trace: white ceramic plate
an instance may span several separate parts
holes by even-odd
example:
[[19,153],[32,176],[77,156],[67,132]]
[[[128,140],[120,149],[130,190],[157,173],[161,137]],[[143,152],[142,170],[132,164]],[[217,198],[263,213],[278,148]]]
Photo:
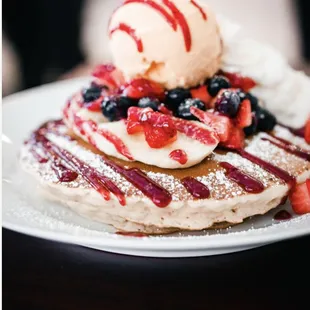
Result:
[[[60,117],[61,108],[68,97],[88,81],[84,79],[78,79],[51,84],[15,94],[3,100],[3,133],[2,137],[3,159],[3,227],[30,235],[52,240],[76,244],[107,251],[119,253],[143,256],[164,257],[184,257],[210,255],[234,252],[243,250],[290,238],[301,236],[310,233],[310,215],[297,217],[285,222],[278,222],[273,220],[274,211],[262,216],[255,217],[238,226],[228,229],[195,233],[177,234],[166,236],[135,238],[117,235],[111,227],[84,219],[62,206],[44,200],[40,196],[39,189],[33,179],[21,171],[18,162],[18,155],[19,149],[24,140],[34,128],[48,119]],[[290,209],[288,205],[284,207]]]

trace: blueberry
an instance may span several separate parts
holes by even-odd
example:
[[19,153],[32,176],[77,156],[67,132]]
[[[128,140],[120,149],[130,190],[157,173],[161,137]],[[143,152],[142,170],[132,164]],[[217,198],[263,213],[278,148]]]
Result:
[[257,111],[259,109],[259,105],[258,98],[254,96],[250,93],[247,93],[247,99],[249,99],[251,104],[251,110],[253,111]]
[[91,87],[83,90],[82,93],[83,99],[86,103],[94,101],[100,98],[102,91],[102,87],[101,87],[97,85],[92,85]]
[[253,111],[257,111],[258,107],[258,101],[257,97],[254,96],[250,93],[246,93],[240,89],[239,89],[235,92],[237,93],[239,97],[241,102],[246,99],[250,100],[251,106],[251,110]]
[[236,93],[239,97],[241,102],[246,99],[247,99],[247,93],[240,89],[238,89],[237,88]]
[[252,118],[252,122],[251,125],[245,128],[244,129],[244,134],[245,132],[246,136],[249,136],[254,135],[257,131],[258,121],[256,115],[255,116],[253,112],[252,116],[253,114]]
[[215,109],[222,114],[223,114],[230,117],[235,117],[237,114],[239,108],[240,102],[241,102],[239,97],[235,92],[231,91],[225,91],[217,100],[215,105]]
[[265,109],[261,108],[260,107],[256,114],[258,122],[258,130],[261,131],[272,131],[274,128],[277,122],[275,116]]
[[228,80],[228,79],[223,76],[216,76],[209,80],[208,86],[208,90],[209,94],[213,97],[216,97],[220,90],[223,89],[227,89],[231,87],[231,85]]
[[160,102],[158,99],[154,98],[144,97],[146,98],[141,98],[138,103],[138,106],[141,108],[150,108],[154,110],[154,111],[158,111],[158,108],[161,103]]
[[197,118],[190,112],[190,108],[193,106],[201,110],[206,110],[205,105],[201,100],[197,99],[186,99],[185,102],[181,103],[178,108],[177,112],[177,116],[184,119],[191,120],[196,120]]
[[166,101],[165,103],[168,108],[169,109],[176,112],[179,106],[183,101],[184,103],[186,99],[191,98],[191,94],[189,90],[187,89],[180,88],[176,88],[176,89],[171,90],[166,93]]
[[133,106],[136,103],[131,99],[127,97],[120,96],[122,97],[105,97],[101,105],[101,108],[103,115],[111,121],[116,121],[127,117],[127,112],[129,107]]

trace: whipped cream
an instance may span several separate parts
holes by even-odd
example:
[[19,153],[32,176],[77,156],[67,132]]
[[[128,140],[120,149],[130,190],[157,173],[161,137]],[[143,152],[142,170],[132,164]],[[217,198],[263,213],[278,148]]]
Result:
[[251,92],[261,100],[270,111],[276,115],[279,120],[292,126],[299,127],[303,126],[310,114],[310,106],[309,102],[310,94],[310,78],[302,72],[293,70],[289,65],[286,59],[276,50],[270,46],[256,41],[243,35],[239,26],[229,21],[226,17],[218,16],[218,21],[224,45],[224,51],[221,69],[227,72],[240,74],[251,78],[256,81],[257,85]]
[[[107,122],[100,112],[91,112],[81,106],[78,102],[78,95],[72,101],[64,116],[64,120],[66,124],[74,133],[85,141],[93,145],[98,149],[108,155],[124,160],[133,160],[163,168],[172,169],[185,168],[190,167],[199,163],[209,155],[217,147],[218,139],[214,133],[215,143],[205,144],[191,138],[180,132],[177,133],[177,140],[159,149],[151,148],[148,144],[145,139],[144,133],[139,133],[132,135],[128,134],[124,120],[113,122]],[[121,141],[131,156],[125,156],[104,135],[100,134],[100,131],[108,132]],[[182,164],[168,156],[174,150],[181,150],[185,152],[187,156],[187,162]],[[213,130],[206,125],[196,121],[192,121],[195,125],[213,132]],[[78,126],[74,120],[76,116],[84,122]],[[95,124],[96,130],[94,130],[91,124]],[[89,119],[93,123],[88,123]]]

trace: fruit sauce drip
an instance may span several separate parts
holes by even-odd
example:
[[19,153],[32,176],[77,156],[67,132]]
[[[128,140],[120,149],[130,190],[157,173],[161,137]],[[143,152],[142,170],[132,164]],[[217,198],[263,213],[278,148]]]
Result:
[[[134,3],[138,3],[149,6],[151,8],[161,14],[168,24],[171,26],[172,30],[176,32],[179,26],[181,29],[183,35],[186,51],[190,52],[192,44],[192,39],[190,29],[187,21],[185,17],[182,12],[178,9],[172,1],[168,0],[162,0],[163,7],[154,1],[150,0],[126,0],[123,5],[126,5]],[[135,30],[126,24],[122,23],[118,25],[110,31],[110,37],[117,31],[122,31],[126,33],[133,38],[137,46],[138,52],[142,53],[144,49],[142,40],[137,36]],[[201,14],[203,19],[207,21],[207,16],[202,7],[197,4],[194,0],[189,1],[194,7],[198,9]],[[170,11],[168,13],[167,9]]]
[[292,216],[289,212],[285,210],[280,210],[282,211],[277,212],[274,217],[275,220],[280,221],[288,220],[292,218]]
[[226,177],[235,182],[240,186],[247,192],[256,194],[264,191],[264,185],[259,181],[251,176],[248,175],[243,172],[237,168],[226,162],[222,162],[221,161],[220,166],[226,170],[226,174],[225,172]]
[[286,151],[287,152],[292,154],[309,162],[310,162],[310,152],[308,152],[302,149],[286,140],[275,136],[276,135],[271,135],[271,137],[279,141],[280,143],[274,141],[268,138],[262,138],[262,140],[267,141],[276,146]]
[[[118,199],[121,205],[126,205],[125,195],[113,182],[95,169],[79,159],[66,150],[62,149],[48,139],[48,138],[44,135],[50,131],[44,126],[33,133],[32,137],[28,142],[31,146],[30,148],[34,150],[38,149],[42,152],[47,155],[46,160],[40,162],[45,163],[49,160],[51,160],[53,164],[58,163],[63,163],[70,168],[71,175],[79,175],[90,185],[103,196],[104,200],[110,200],[110,193],[114,194]],[[172,199],[171,195],[168,191],[157,184],[144,173],[140,170],[136,168],[132,169],[127,169],[120,166],[109,160],[102,157],[105,163],[125,178],[144,194],[146,196],[152,200],[155,205],[162,208],[168,206]],[[69,172],[66,174],[62,174],[62,178],[69,178]],[[58,133],[53,131],[56,135]],[[54,122],[50,122],[51,125]]]
[[153,201],[156,206],[162,208],[167,207],[170,203],[172,199],[170,193],[147,176],[144,172],[137,168],[127,169],[120,166],[111,161],[106,160],[105,163],[107,164],[124,177],[128,181],[132,184],[138,189],[146,196]]
[[122,140],[115,135],[109,131],[105,129],[98,129],[97,125],[94,121],[90,120],[84,120],[75,114],[74,115],[74,123],[75,125],[78,129],[81,135],[87,136],[86,137],[89,143],[96,147],[96,143],[95,142],[90,135],[87,135],[85,130],[84,128],[87,123],[89,129],[94,133],[96,133],[102,136],[108,141],[113,144],[115,148],[119,153],[125,157],[130,160],[134,159],[126,145],[124,144]]
[[187,163],[188,159],[186,152],[180,149],[178,149],[173,151],[169,154],[169,156],[170,158],[178,162],[182,165],[185,165]]
[[275,166],[247,152],[243,149],[237,149],[235,150],[231,149],[232,152],[236,152],[237,153],[242,157],[261,167],[272,174],[286,182],[290,187],[294,186],[296,182],[296,179],[288,173],[282,169]]
[[280,123],[279,124],[280,126],[285,128],[287,129],[293,134],[299,137],[304,138],[305,136],[305,127],[298,128],[294,128],[284,124]]
[[144,49],[142,41],[136,34],[136,31],[128,25],[124,23],[120,23],[117,27],[113,28],[110,32],[110,36],[112,36],[116,31],[120,31],[124,32],[130,36],[135,42],[136,43],[138,52],[142,53]]
[[182,178],[182,183],[186,189],[194,198],[201,199],[205,199],[209,198],[210,194],[210,191],[208,187],[207,186],[196,179],[192,177],[187,177],[183,179]]

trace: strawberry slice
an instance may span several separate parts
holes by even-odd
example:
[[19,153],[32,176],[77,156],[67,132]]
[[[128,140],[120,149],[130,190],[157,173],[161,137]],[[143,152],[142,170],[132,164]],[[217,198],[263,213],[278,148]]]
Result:
[[209,112],[205,112],[195,107],[191,107],[190,112],[195,116],[202,122],[211,127],[217,134],[221,142],[224,142],[228,140],[230,133],[231,130],[233,126],[232,122],[228,117],[216,114]]
[[132,80],[124,89],[123,94],[128,97],[135,99],[139,99],[145,97],[154,97],[163,100],[165,95],[164,93],[165,91],[163,87],[159,84],[155,82],[146,79],[140,78],[138,79]]
[[232,127],[230,131],[230,133],[229,137],[227,141],[221,143],[221,145],[227,148],[235,149],[239,149],[244,147],[245,143],[245,135],[243,129],[235,127]]
[[204,102],[207,108],[208,108],[208,104],[210,103],[212,98],[208,92],[206,84],[201,86],[197,88],[194,88],[190,90],[193,99],[194,98],[199,99],[203,102]]
[[100,65],[95,68],[92,74],[93,76],[97,78],[99,83],[107,86],[111,89],[115,89],[119,87],[125,83],[124,77],[123,76],[121,72],[113,65],[109,64],[104,64],[106,65]]
[[300,215],[308,213],[310,213],[310,179],[308,179],[305,183],[297,185],[293,188],[289,196],[292,206],[293,209],[295,213]]
[[249,100],[247,99],[240,104],[239,110],[235,120],[235,125],[239,128],[245,128],[251,125],[252,123],[252,117],[251,104]]
[[141,117],[143,111],[151,111],[153,110],[149,108],[143,109],[136,107],[131,107],[128,109],[127,116],[126,125],[128,134],[133,134],[143,132],[143,127],[140,121],[140,117]]
[[308,144],[310,144],[310,119],[309,119],[306,124],[305,129],[305,139]]
[[144,132],[146,140],[150,147],[155,148],[161,148],[175,141],[177,137],[177,130],[175,126],[171,117],[167,115],[161,113],[155,112],[149,108],[142,109],[137,107],[131,107],[128,111],[128,117],[126,122],[127,130],[128,134],[133,134],[141,132]]
[[248,77],[245,77],[237,73],[231,73],[225,72],[224,74],[229,80],[233,88],[239,88],[246,92],[248,92],[253,88],[256,86],[256,82],[252,79]]

